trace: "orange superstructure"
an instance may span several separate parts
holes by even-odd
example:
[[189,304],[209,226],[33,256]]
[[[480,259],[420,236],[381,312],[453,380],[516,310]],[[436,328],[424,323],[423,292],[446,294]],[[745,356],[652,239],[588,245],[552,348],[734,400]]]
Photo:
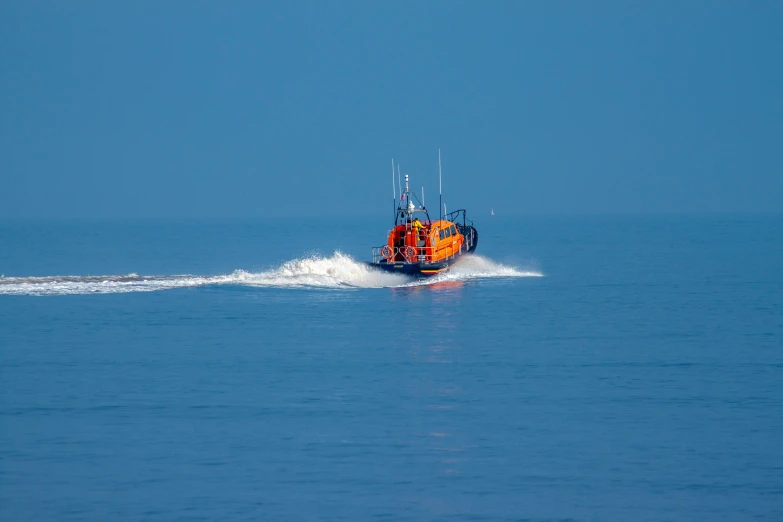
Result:
[[465,239],[453,222],[444,220],[424,221],[421,228],[415,228],[411,226],[410,222],[397,225],[389,234],[387,245],[388,249],[384,249],[384,257],[389,261],[404,261],[409,263],[422,262],[433,263],[451,258],[462,251]]

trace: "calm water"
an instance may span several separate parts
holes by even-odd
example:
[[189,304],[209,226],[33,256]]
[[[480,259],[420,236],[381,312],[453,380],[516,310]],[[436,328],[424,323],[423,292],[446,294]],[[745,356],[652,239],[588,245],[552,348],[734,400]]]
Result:
[[483,216],[477,222],[480,256],[431,284],[421,285],[398,276],[375,275],[354,261],[368,258],[370,246],[381,244],[388,221],[40,222],[0,222],[0,372],[0,520],[561,520],[590,521],[783,520],[783,217],[508,218]]

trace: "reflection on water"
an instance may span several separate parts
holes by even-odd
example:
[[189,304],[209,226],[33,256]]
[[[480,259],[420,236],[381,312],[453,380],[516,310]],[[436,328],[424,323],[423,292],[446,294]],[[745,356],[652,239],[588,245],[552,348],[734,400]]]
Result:
[[460,280],[455,280],[453,281],[443,281],[435,283],[429,286],[429,288],[434,290],[455,289],[461,289],[464,285],[464,281]]
[[415,432],[406,434],[408,444],[416,446],[432,461],[432,473],[438,476],[458,475],[468,458],[469,445],[464,443],[467,439],[459,428],[465,405],[470,403],[460,382],[461,377],[454,372],[456,367],[453,363],[460,361],[464,346],[460,338],[461,322],[465,320],[464,299],[465,281],[443,281],[427,285],[390,289],[395,301],[400,307],[401,314],[405,317],[404,323],[409,330],[409,342],[407,346],[408,360],[413,366],[406,386],[411,405],[420,410],[416,418],[422,419],[421,424],[414,427]]
[[465,282],[461,280],[449,280],[447,281],[439,281],[428,284],[414,285],[410,285],[394,287],[390,287],[390,290],[396,295],[404,296],[411,295],[425,295],[431,292],[435,294],[439,294],[436,299],[441,298],[448,295],[447,291],[444,295],[444,291],[460,289],[464,287]]

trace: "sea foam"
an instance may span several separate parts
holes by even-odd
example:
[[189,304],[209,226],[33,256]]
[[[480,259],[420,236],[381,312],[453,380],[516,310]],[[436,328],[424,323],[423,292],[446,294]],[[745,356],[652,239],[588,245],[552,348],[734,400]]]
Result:
[[291,260],[270,269],[258,272],[237,270],[229,274],[209,276],[195,275],[156,275],[146,276],[133,273],[125,275],[83,276],[9,277],[0,278],[0,295],[53,295],[102,294],[157,291],[171,289],[218,285],[241,285],[254,287],[343,289],[356,288],[394,288],[431,285],[439,282],[504,277],[541,277],[542,273],[501,264],[484,257],[475,255],[467,256],[443,273],[427,279],[415,279],[404,275],[384,272],[338,251],[330,256],[311,256]]

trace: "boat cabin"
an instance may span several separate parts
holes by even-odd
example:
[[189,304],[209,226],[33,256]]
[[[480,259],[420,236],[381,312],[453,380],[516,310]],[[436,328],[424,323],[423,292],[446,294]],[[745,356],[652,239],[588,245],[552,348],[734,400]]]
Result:
[[464,237],[453,222],[445,220],[419,220],[415,217],[397,225],[389,232],[387,246],[382,249],[381,253],[387,262],[428,263],[437,262],[451,258],[460,252],[465,241]]

